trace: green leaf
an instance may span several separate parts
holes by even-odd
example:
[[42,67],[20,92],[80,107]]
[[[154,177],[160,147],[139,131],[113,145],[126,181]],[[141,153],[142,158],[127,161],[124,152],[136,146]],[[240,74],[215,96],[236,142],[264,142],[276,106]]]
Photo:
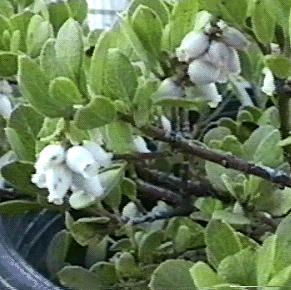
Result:
[[19,30],[15,30],[17,31],[14,31],[11,37],[10,42],[10,51],[14,53],[17,53],[18,52],[20,48],[21,34]]
[[212,217],[213,219],[217,219],[229,224],[236,225],[250,225],[251,223],[250,219],[249,219],[245,216],[241,214],[237,214],[226,210],[215,210],[213,213]]
[[72,238],[68,231],[67,230],[63,230],[55,234],[53,238],[50,242],[47,251],[46,265],[49,271],[53,276],[58,272],[65,266],[66,266],[66,260],[71,242],[72,242]]
[[55,34],[58,32],[61,27],[70,16],[69,6],[68,5],[66,1],[60,1],[56,2],[50,2],[47,7],[48,7],[48,11],[50,23],[52,23],[52,24],[54,28]]
[[291,249],[291,241],[290,237],[291,225],[291,215],[289,215],[283,219],[279,225],[276,231],[276,251],[275,255],[274,268],[276,272],[280,271],[291,264],[291,257],[290,253]]
[[274,275],[270,282],[267,285],[265,289],[269,289],[269,286],[271,289],[278,290],[284,290],[289,288],[291,283],[291,266],[289,266]]
[[50,80],[54,79],[57,77],[64,75],[63,70],[63,69],[58,61],[56,54],[55,45],[55,39],[49,39],[44,45],[40,54],[40,66],[42,70],[46,72],[47,75]]
[[109,243],[109,240],[107,236],[106,236],[100,241],[94,241],[94,240],[90,243],[89,244],[86,252],[85,263],[86,267],[91,267],[96,263],[106,260],[108,247]]
[[175,1],[174,8],[171,15],[169,33],[169,47],[171,51],[175,50],[181,43],[182,40],[188,32],[190,32],[194,27],[196,15],[198,11],[198,0],[186,0],[182,1]]
[[54,105],[61,108],[63,111],[63,116],[70,116],[73,110],[73,105],[77,104],[81,104],[85,101],[84,100],[82,96],[74,82],[68,78],[62,77],[58,77],[50,82],[49,89],[49,94]]
[[153,258],[153,255],[158,252],[157,251],[158,248],[161,244],[163,240],[163,233],[160,231],[152,231],[154,232],[145,233],[147,234],[143,235],[139,243],[139,251],[138,256],[139,254],[139,260],[143,262],[152,262]]
[[116,270],[120,276],[127,278],[132,277],[136,277],[140,275],[141,274],[140,269],[136,263],[135,259],[132,254],[129,253],[129,252],[125,252],[120,255],[115,264]]
[[213,266],[217,267],[222,260],[228,256],[232,255],[240,251],[242,248],[240,241],[233,228],[224,222],[217,220],[211,220],[206,228],[205,239],[208,253],[211,257],[211,259]]
[[212,215],[214,211],[223,209],[223,205],[221,201],[220,200],[209,197],[204,198],[202,197],[196,200],[194,205],[197,208],[202,212],[209,215]]
[[63,131],[65,127],[65,120],[62,118],[45,118],[40,131],[39,132],[37,137],[39,138],[41,142],[49,142],[59,137],[59,136]]
[[0,205],[0,213],[1,215],[5,215],[10,217],[14,217],[20,215],[22,215],[27,212],[34,211],[40,211],[43,207],[39,204],[36,202],[24,200],[14,200],[12,201],[1,202]]
[[257,284],[262,287],[266,285],[267,285],[268,282],[273,272],[273,266],[275,255],[276,239],[276,235],[275,235],[268,237],[264,242],[262,246],[258,249],[257,254]]
[[137,56],[141,61],[143,61],[147,69],[154,72],[161,74],[161,69],[158,62],[143,46],[143,45],[134,30],[131,23],[131,19],[127,16],[126,16],[122,19],[121,24],[121,30],[124,36],[125,37]]
[[164,1],[158,0],[133,0],[129,8],[129,12],[132,13],[139,7],[141,6],[145,6],[153,10],[159,17],[164,25],[166,25],[169,21],[170,15],[169,10]]
[[247,16],[248,2],[247,0],[234,1],[230,0],[224,0],[226,1],[221,1],[221,3],[219,3],[220,7],[221,10],[225,19],[233,23],[243,25]]
[[70,9],[70,11],[71,17],[72,17],[79,22],[83,22],[86,19],[88,11],[88,5],[86,0],[68,0],[67,2]]
[[66,266],[57,274],[61,284],[66,287],[73,289],[88,290],[103,290],[104,288],[102,284],[100,282],[98,276],[86,269],[79,266]]
[[195,285],[197,288],[203,290],[207,288],[205,287],[212,287],[220,284],[225,283],[224,279],[222,278],[209,267],[206,263],[202,262],[198,262],[190,269],[190,273]]
[[151,279],[149,286],[151,290],[179,289],[191,289],[195,290],[196,288],[193,282],[189,271],[193,264],[191,261],[179,260],[168,260],[160,264],[154,272]]
[[126,123],[120,121],[116,121],[106,126],[106,143],[108,147],[109,148],[114,152],[118,154],[127,153],[131,152],[133,150],[132,139],[132,130],[130,125]]
[[227,136],[232,135],[232,132],[228,128],[220,126],[217,127],[212,129],[208,131],[205,135],[203,140],[205,144],[209,146],[210,145],[212,140],[216,140],[221,141]]
[[88,195],[86,193],[78,192],[73,192],[70,197],[69,201],[70,205],[73,209],[78,210],[85,208],[87,208],[96,203],[96,202],[94,199],[92,202],[92,198]]
[[260,42],[264,44],[268,44],[272,42],[274,37],[275,27],[275,22],[273,18],[269,15],[268,9],[269,9],[266,5],[264,1],[257,1],[254,8],[253,14],[251,19],[252,21],[253,30],[256,36]]
[[89,244],[93,239],[99,238],[106,233],[106,225],[109,221],[109,219],[105,217],[93,217],[91,218],[81,218],[74,222],[72,226],[71,227],[70,232],[74,238],[81,246],[85,246]]
[[8,18],[13,15],[14,11],[13,5],[11,4],[9,0],[2,0],[0,3],[0,14]]
[[126,178],[123,178],[121,185],[122,194],[126,196],[131,200],[135,200],[137,195],[137,188],[136,184],[132,179],[128,178],[124,177]]
[[60,64],[63,68],[65,72],[64,76],[69,77],[74,80],[78,80],[80,75],[81,68],[83,61],[83,37],[81,29],[79,24],[74,20],[70,17],[63,25],[60,29],[57,36],[55,45],[56,55],[58,60]]
[[8,52],[0,51],[0,77],[8,77],[15,76],[17,73],[17,54],[10,52]]
[[42,17],[38,15],[34,15],[31,19],[27,30],[26,42],[27,46],[27,50],[28,54],[32,57],[38,57],[44,44],[50,37],[53,37],[53,29],[51,25],[48,21],[45,21]]
[[137,86],[138,86],[137,79],[134,68],[131,63],[129,59],[118,49],[109,49],[107,56],[106,66],[105,71],[105,87],[104,94],[114,99],[123,99],[127,101],[132,99],[134,97]]
[[26,163],[14,162],[13,162],[2,167],[1,172],[2,175],[5,180],[15,188],[25,194],[31,195],[35,196],[38,191],[39,193],[39,189],[31,183],[31,177],[35,170],[34,169],[32,165]]
[[97,128],[109,124],[115,120],[116,116],[116,110],[114,105],[110,99],[101,96],[93,97],[89,104],[79,109],[76,113],[75,118],[75,123],[78,128],[85,130]]
[[240,251],[233,255],[229,256],[222,260],[218,267],[218,272],[219,276],[223,277],[227,282],[240,284],[241,285],[256,285],[256,252],[252,249],[247,248]]
[[98,278],[99,280],[99,284],[103,285],[103,288],[106,289],[106,288],[115,284],[119,281],[115,268],[115,265],[111,263],[105,262],[99,262],[95,264],[90,268],[90,272],[94,273]]
[[282,55],[267,55],[265,58],[265,62],[266,64],[277,77],[280,78],[284,79],[289,77],[291,73],[291,61],[289,58]]
[[12,26],[12,31],[16,31],[19,30],[20,32],[20,40],[19,49],[24,52],[26,52],[27,46],[26,47],[26,42],[27,30],[31,19],[34,15],[30,10],[26,10],[22,12],[21,13],[15,14],[10,18],[11,28]]
[[140,5],[133,14],[132,19],[132,24],[133,28],[140,40],[146,50],[152,54],[157,58],[159,58],[161,54],[161,42],[163,27],[161,20],[157,14],[151,9],[144,5]]

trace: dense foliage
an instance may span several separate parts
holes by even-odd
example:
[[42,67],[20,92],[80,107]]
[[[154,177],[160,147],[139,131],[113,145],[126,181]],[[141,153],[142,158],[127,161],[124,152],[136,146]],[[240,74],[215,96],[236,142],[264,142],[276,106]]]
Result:
[[111,29],[104,31],[90,31],[86,18],[88,10],[85,0],[50,1],[42,0],[0,0],[0,98],[1,174],[4,188],[1,192],[0,213],[12,216],[47,209],[65,214],[66,228],[54,236],[48,248],[47,267],[53,280],[73,289],[89,290],[108,289],[247,289],[251,286],[261,289],[287,289],[291,284],[291,215],[291,170],[290,101],[291,93],[290,0],[133,0],[127,11],[121,14]]

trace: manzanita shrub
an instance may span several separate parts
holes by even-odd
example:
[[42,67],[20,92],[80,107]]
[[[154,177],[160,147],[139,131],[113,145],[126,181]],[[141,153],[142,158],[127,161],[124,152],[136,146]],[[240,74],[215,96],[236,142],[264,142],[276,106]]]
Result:
[[105,31],[89,31],[86,0],[49,1],[43,0],[0,0],[0,82],[1,169],[2,183],[0,213],[12,216],[46,209],[64,214],[66,228],[53,236],[47,251],[47,268],[53,281],[71,289],[90,290],[107,289],[251,289],[287,289],[291,284],[291,139],[290,101],[291,93],[290,0],[133,0],[111,28]]

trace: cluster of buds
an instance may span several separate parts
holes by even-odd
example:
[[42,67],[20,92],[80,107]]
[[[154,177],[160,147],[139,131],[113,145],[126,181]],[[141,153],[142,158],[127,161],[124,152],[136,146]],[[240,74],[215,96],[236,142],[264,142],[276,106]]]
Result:
[[0,115],[2,115],[5,119],[9,119],[10,116],[12,111],[12,107],[11,102],[9,98],[12,94],[12,89],[8,82],[6,80],[2,80],[1,82],[0,80]]
[[211,107],[216,107],[221,100],[221,98],[216,87],[216,83],[225,83],[229,80],[229,75],[238,75],[241,71],[240,61],[238,51],[247,49],[249,42],[247,38],[238,30],[232,27],[227,26],[224,22],[220,21],[214,31],[210,28],[200,32],[192,31],[186,35],[176,52],[177,57],[180,62],[184,62],[188,64],[188,74],[190,79],[207,99]]
[[69,190],[82,194],[86,194],[92,201],[103,198],[104,193],[104,189],[100,181],[98,173],[101,167],[107,167],[111,165],[113,154],[107,152],[98,144],[92,142],[88,142],[81,146],[74,146],[66,150],[63,146],[55,144],[46,146],[40,153],[37,161],[35,164],[36,173],[32,177],[32,182],[40,188],[47,188],[49,193],[48,197],[48,201],[57,205],[62,205],[65,197]]

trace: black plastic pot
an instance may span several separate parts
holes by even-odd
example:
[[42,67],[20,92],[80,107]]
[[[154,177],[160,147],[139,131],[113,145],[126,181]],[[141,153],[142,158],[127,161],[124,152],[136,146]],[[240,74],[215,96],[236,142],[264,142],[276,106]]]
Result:
[[45,277],[47,274],[45,267],[46,250],[49,243],[55,233],[64,228],[64,224],[63,217],[44,210],[40,213],[36,215],[31,214],[27,214],[18,218],[14,218],[0,217],[0,290],[12,289],[19,290],[60,290],[63,289],[55,285]]

